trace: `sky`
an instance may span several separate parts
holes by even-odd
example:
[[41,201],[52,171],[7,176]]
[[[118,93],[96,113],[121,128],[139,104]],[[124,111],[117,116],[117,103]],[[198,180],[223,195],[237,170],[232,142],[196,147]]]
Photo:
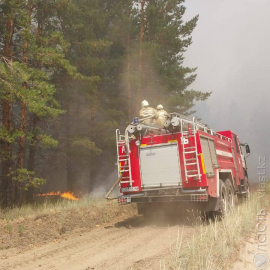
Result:
[[[270,168],[270,63],[270,0],[187,0],[185,5],[187,9],[184,19],[187,20],[199,14],[198,24],[193,33],[193,43],[187,51],[185,55],[184,65],[190,67],[198,67],[196,80],[189,88],[205,92],[212,92],[211,97],[205,102],[198,103],[196,107],[198,116],[213,129],[217,131],[232,129],[243,143],[249,143],[252,154],[248,157],[249,177],[251,181],[258,182],[259,157],[266,156],[266,172],[268,163]],[[266,173],[270,179],[270,171]]]

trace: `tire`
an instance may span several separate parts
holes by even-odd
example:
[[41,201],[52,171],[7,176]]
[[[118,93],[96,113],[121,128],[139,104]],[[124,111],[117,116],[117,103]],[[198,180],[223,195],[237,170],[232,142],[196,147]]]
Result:
[[246,193],[247,194],[243,194],[243,198],[246,199],[250,199],[251,195],[250,188],[247,176],[245,176],[244,185]]
[[224,182],[221,180],[220,179],[219,186],[219,206],[218,215],[222,217],[225,217],[228,211],[228,200],[227,189]]
[[251,195],[250,188],[247,176],[245,176],[244,181],[244,191],[247,193],[242,194],[238,194],[238,198],[240,202],[246,199],[250,199]]
[[137,203],[137,206],[138,214],[143,216],[145,218],[149,218],[151,216],[150,205],[147,203]]
[[229,210],[230,210],[234,208],[235,206],[235,201],[234,190],[230,179],[226,179],[225,184],[227,192],[228,211]]
[[144,214],[146,210],[146,205],[143,203],[137,203],[137,207],[138,215],[144,215]]

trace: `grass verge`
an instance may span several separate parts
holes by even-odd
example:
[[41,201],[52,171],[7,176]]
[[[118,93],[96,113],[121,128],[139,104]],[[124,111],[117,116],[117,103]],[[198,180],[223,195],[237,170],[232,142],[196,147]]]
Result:
[[229,269],[231,265],[235,260],[242,244],[247,241],[250,233],[254,231],[256,216],[261,209],[267,209],[270,204],[269,197],[270,189],[270,183],[268,183],[266,193],[264,197],[261,197],[259,193],[255,191],[250,199],[243,202],[235,208],[224,218],[220,221],[216,220],[210,220],[208,225],[201,221],[196,227],[196,232],[188,243],[183,244],[182,237],[182,233],[179,231],[178,237],[176,245],[172,250],[170,258],[161,262],[160,270],[169,270],[167,269],[181,270],[185,269],[192,270],[199,270],[197,269],[208,270]]
[[86,197],[78,201],[73,201],[63,200],[53,203],[46,201],[44,203],[33,205],[25,205],[10,209],[0,210],[0,250],[12,248],[32,248],[36,246],[40,246],[51,241],[58,241],[58,239],[64,239],[72,233],[79,234],[90,229],[104,225],[114,223],[130,217],[136,213],[136,209],[133,205],[119,206],[116,201],[108,201],[101,197]]
[[[74,209],[78,210],[82,210],[88,208],[97,208],[101,209],[108,206],[107,202],[102,196],[98,197],[92,197],[88,196],[78,201],[67,200],[59,198],[59,200],[54,202],[50,201],[49,199],[44,201],[43,203],[37,203],[32,205],[30,204],[25,204],[20,207],[17,207],[5,209],[0,209],[0,220],[11,221],[17,219],[31,217],[39,215],[58,213],[64,211],[74,210]],[[113,206],[117,206],[116,204],[112,204]]]

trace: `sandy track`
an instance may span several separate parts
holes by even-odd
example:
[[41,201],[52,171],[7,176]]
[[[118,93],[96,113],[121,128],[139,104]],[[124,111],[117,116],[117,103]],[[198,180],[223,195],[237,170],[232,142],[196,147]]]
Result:
[[26,252],[19,254],[15,251],[8,251],[5,255],[0,257],[0,269],[18,269],[22,270],[43,269],[68,269],[75,270],[110,269],[114,270],[129,269],[159,269],[160,260],[169,255],[171,247],[175,244],[178,232],[184,230],[184,239],[188,239],[193,232],[194,228],[188,224],[171,220],[169,225],[167,218],[161,221],[145,220],[141,216],[137,216],[116,224],[102,228],[98,228],[86,233],[72,237],[57,243],[53,242]]

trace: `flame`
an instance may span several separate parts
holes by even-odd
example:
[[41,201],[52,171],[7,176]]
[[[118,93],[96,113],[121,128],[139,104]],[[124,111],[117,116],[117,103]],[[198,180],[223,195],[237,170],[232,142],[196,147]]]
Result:
[[71,192],[67,192],[61,193],[61,191],[57,191],[59,192],[51,192],[39,194],[35,195],[35,196],[39,197],[50,196],[59,196],[66,199],[70,200],[74,200],[78,201],[79,199],[75,197],[73,193]]
[[75,197],[73,193],[69,192],[64,192],[66,193],[62,193],[60,196],[63,198],[71,200],[77,200],[75,201],[79,200],[79,199]]

